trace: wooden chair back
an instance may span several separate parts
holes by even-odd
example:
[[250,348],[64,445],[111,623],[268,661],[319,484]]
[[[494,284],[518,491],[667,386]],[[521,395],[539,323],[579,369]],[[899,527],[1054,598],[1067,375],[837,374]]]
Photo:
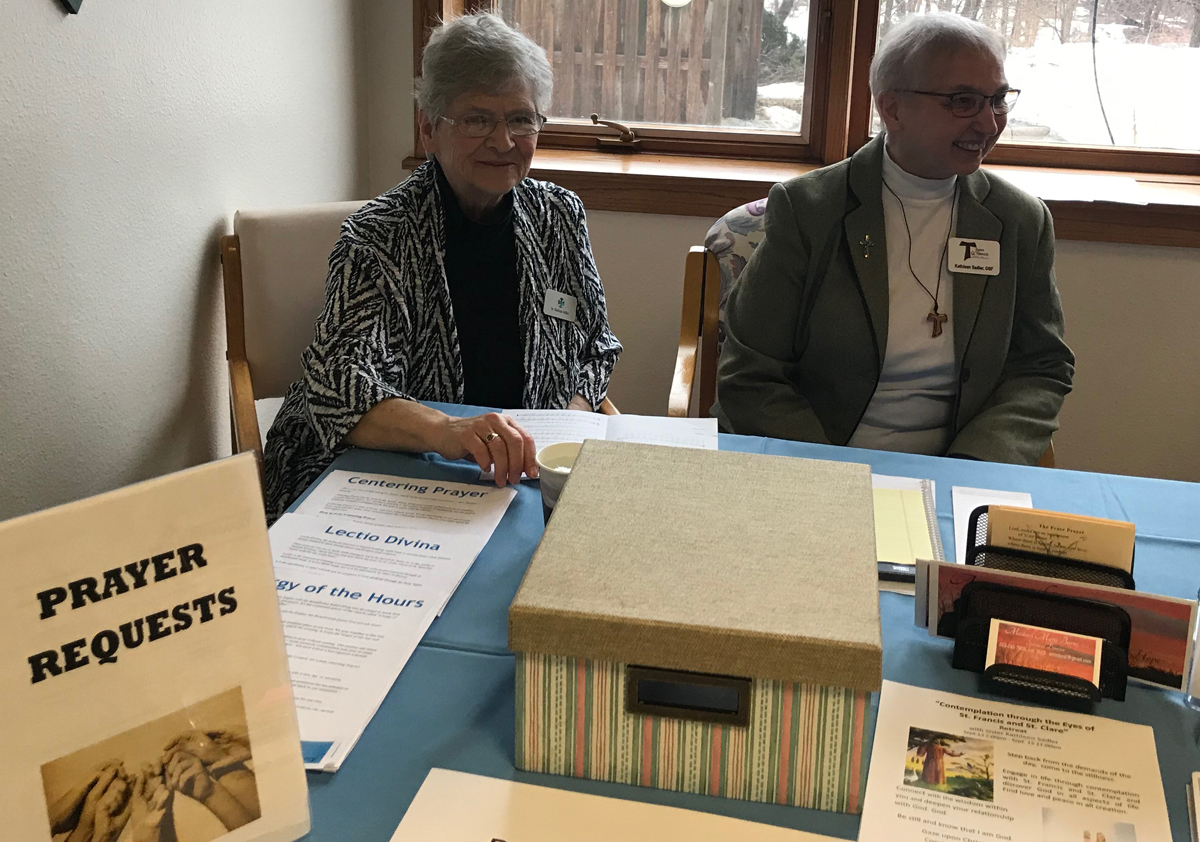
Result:
[[720,297],[720,271],[717,256],[704,246],[692,246],[685,262],[684,285],[679,344],[668,406],[668,417],[688,417],[694,399],[699,414],[706,417],[715,399],[718,349],[718,324]]
[[291,383],[301,375],[300,354],[312,338],[314,324],[323,307],[329,255],[337,239],[342,222],[364,203],[343,202],[279,210],[243,210],[235,214],[234,234],[221,237],[220,245],[224,291],[233,453],[254,451],[262,462],[262,436],[255,407],[256,399],[282,397]]

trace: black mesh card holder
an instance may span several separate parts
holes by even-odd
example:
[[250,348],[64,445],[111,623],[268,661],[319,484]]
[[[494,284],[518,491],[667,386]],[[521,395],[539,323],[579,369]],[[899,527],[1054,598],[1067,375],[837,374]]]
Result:
[[[954,668],[982,673],[996,691],[1037,703],[1073,707],[1086,707],[1103,697],[1123,701],[1126,693],[1131,620],[1123,608],[1101,602],[983,582],[971,582],[964,587],[951,612],[946,613],[938,623],[937,634],[955,638],[953,661]],[[1007,664],[986,665],[991,623],[993,618],[1072,633],[1099,637],[1102,641],[1099,687],[1086,680],[1051,672]]]
[[966,559],[965,564],[1017,573],[1047,577],[1133,590],[1135,586],[1133,575],[1120,569],[1088,562],[1020,550],[994,547],[987,544],[988,505],[976,508],[969,517]]

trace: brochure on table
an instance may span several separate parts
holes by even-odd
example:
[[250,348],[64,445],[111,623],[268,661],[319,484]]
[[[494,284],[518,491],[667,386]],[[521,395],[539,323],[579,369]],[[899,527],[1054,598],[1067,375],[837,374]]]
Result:
[[448,600],[471,564],[489,540],[516,494],[515,488],[427,480],[389,475],[336,470],[329,473],[311,492],[297,508],[297,514],[349,520],[376,527],[390,527],[435,536],[444,543],[452,539],[463,539],[455,545],[470,555],[460,557],[459,575],[445,595]]
[[1152,728],[1081,714],[983,700],[885,681],[881,695],[859,840],[865,842],[996,842],[1000,840],[1105,840],[1109,842],[1156,842],[1172,838]]
[[830,837],[701,812],[550,788],[434,768],[429,773],[390,842],[505,842],[614,842],[663,842],[668,839],[700,842],[835,842]]
[[239,827],[237,839],[290,842],[309,830],[307,792],[254,456],[245,454],[0,524],[0,556],[5,562],[6,586],[0,594],[0,635],[5,642],[0,667],[0,745],[4,746],[5,772],[0,801],[6,839],[218,838]]
[[352,521],[293,514],[284,515],[269,531],[306,769],[335,772],[356,743],[451,591],[475,556],[468,538],[383,527],[365,527]]
[[503,413],[509,416],[534,438],[536,447],[540,449],[555,443],[596,439],[717,450],[718,446],[717,418],[683,418],[629,415],[609,415],[575,410],[507,410]]

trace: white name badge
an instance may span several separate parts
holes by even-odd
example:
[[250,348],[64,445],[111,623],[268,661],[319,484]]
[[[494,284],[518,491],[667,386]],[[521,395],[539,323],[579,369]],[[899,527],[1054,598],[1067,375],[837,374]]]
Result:
[[998,241],[976,239],[965,237],[952,237],[949,241],[947,251],[948,269],[952,272],[998,276],[1000,264],[1000,245]]
[[576,322],[577,297],[572,296],[549,288],[545,293],[544,306],[544,313],[551,316],[571,322]]

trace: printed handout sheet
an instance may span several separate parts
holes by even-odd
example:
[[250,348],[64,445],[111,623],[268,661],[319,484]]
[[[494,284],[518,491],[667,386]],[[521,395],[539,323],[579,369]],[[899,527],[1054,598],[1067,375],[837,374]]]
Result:
[[275,575],[306,768],[335,772],[358,739],[451,592],[476,555],[469,536],[440,536],[387,527],[368,527],[353,521],[289,514],[282,517],[270,530]]
[[859,842],[1102,842],[1159,842],[1172,838],[1152,727],[1076,713],[984,700],[885,681],[880,700]]
[[480,550],[496,528],[516,493],[515,489],[483,485],[401,477],[393,475],[336,470],[329,473],[311,492],[296,509],[296,513],[351,519],[372,525],[416,529],[436,532],[441,535],[470,535],[481,539]]
[[409,478],[393,475],[336,470],[329,473],[297,508],[296,514],[356,521],[376,527],[392,527],[437,536],[444,545],[458,537],[466,542],[455,546],[471,550],[465,566],[460,566],[459,577],[445,595],[443,602],[451,597],[468,568],[490,539],[517,493],[514,488]]

